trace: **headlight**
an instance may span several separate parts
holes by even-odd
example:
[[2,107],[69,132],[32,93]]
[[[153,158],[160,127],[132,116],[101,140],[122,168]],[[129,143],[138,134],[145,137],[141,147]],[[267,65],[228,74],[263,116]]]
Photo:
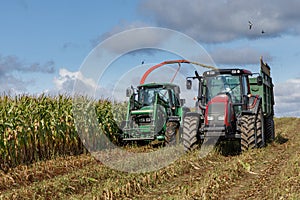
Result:
[[212,116],[208,116],[207,119],[209,121],[213,121],[214,119],[214,117]]
[[218,116],[218,118],[216,118],[220,121],[224,121],[225,120],[225,116]]
[[150,123],[151,122],[151,118],[149,117],[141,117],[143,118],[139,118],[138,121],[140,123]]
[[151,118],[145,118],[146,120],[146,122],[150,123],[151,122]]

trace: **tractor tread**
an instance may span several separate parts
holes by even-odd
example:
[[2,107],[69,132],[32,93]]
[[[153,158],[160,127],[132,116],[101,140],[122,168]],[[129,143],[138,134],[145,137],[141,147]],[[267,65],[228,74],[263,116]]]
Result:
[[263,128],[264,124],[263,119],[264,121],[261,111],[261,107],[259,107],[259,111],[258,111],[257,115],[243,115],[241,118],[240,124],[241,134],[241,147],[242,151],[247,151],[245,150],[262,147],[264,146],[264,137]]
[[187,116],[184,118],[183,129],[183,134],[182,136],[183,144],[185,151],[191,151],[197,148],[198,140],[197,131],[198,133],[199,122],[199,118],[195,116]]

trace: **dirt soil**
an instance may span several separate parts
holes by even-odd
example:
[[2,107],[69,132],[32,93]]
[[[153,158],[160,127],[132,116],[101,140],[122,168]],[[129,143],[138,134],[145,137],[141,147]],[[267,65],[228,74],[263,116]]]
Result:
[[169,166],[154,172],[134,174],[116,171],[105,166],[91,156],[85,155],[61,158],[36,163],[29,166],[19,166],[6,173],[0,171],[0,199],[300,199],[300,119],[294,118],[280,118],[275,120],[276,130],[276,139],[265,148],[249,150],[238,155],[228,155],[216,150],[204,158],[199,158],[199,152],[196,151],[185,155]]

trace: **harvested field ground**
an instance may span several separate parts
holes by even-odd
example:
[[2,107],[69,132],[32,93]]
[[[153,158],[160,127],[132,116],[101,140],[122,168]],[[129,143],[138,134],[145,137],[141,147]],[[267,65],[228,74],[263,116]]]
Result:
[[185,155],[169,166],[154,172],[134,174],[116,171],[105,166],[89,155],[84,155],[73,157],[58,158],[58,159],[35,163],[29,166],[19,166],[6,173],[0,171],[0,199],[300,199],[300,119],[294,118],[280,118],[275,120],[276,130],[276,140],[264,148],[250,150],[239,155],[224,155],[218,151],[214,151],[204,158],[199,158],[199,152],[193,152]]

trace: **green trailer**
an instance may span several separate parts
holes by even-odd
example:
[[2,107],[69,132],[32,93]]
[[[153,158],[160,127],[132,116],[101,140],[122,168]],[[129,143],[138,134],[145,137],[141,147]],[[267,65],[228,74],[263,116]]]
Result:
[[274,129],[274,119],[273,121],[274,113],[274,105],[275,105],[273,89],[274,87],[271,76],[270,69],[269,65],[266,63],[264,63],[261,58],[261,65],[259,75],[259,79],[261,80],[257,81],[257,78],[249,78],[250,87],[251,91],[251,94],[255,95],[259,95],[262,99],[262,110],[264,118],[264,123],[266,139],[271,140],[273,140],[275,136]]

